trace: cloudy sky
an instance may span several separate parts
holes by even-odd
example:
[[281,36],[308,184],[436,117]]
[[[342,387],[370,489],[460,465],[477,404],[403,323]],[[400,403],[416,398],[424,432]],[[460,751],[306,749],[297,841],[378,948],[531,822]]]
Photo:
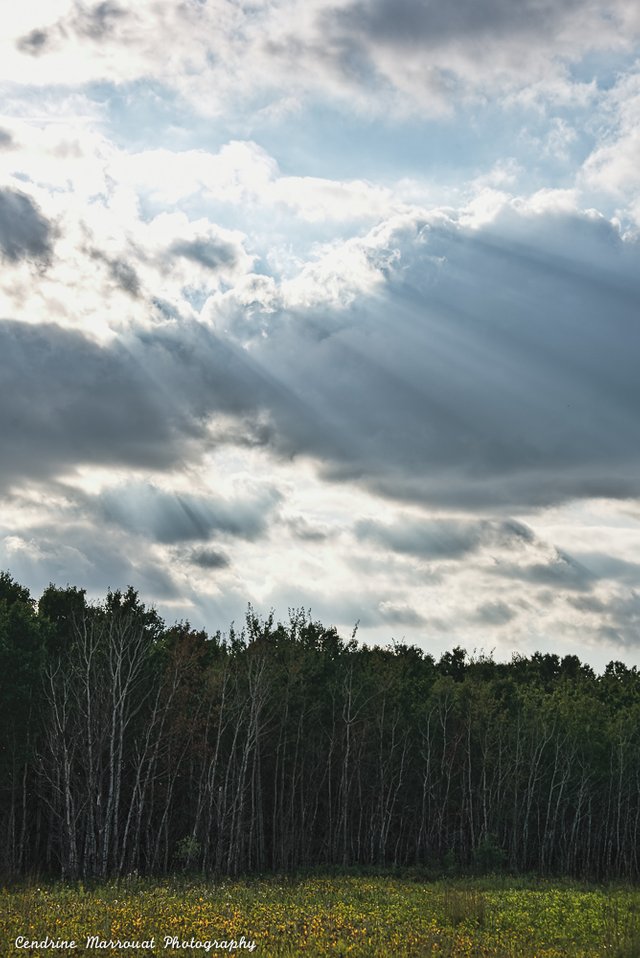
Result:
[[214,629],[242,619],[248,601],[264,613],[301,606],[349,634],[357,619],[364,642],[411,641],[436,654],[457,644],[503,657],[538,650],[577,654],[599,667],[613,658],[640,664],[640,6],[636,0],[384,0],[22,0],[5,11],[0,48],[0,564],[38,595],[48,583],[83,585],[94,598],[131,583],[167,617]]

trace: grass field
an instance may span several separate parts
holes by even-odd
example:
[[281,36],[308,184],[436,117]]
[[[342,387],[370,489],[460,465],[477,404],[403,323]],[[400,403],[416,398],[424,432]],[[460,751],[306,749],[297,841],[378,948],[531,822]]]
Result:
[[[211,882],[179,880],[157,882],[135,879],[85,888],[82,884],[3,887],[0,900],[0,955],[4,956],[103,955],[142,956],[251,954],[263,956],[352,956],[356,958],[404,958],[415,955],[448,958],[640,958],[640,890],[624,887],[600,888],[519,880],[489,879],[424,882],[385,877],[316,877],[292,881],[280,879]],[[72,949],[59,944],[63,941],[76,941]],[[95,936],[89,948],[87,936]]]

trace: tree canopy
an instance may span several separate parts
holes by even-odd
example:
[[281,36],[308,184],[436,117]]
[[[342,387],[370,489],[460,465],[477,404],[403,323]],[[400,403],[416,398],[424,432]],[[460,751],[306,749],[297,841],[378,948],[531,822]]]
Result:
[[48,586],[38,602],[6,572],[0,574],[0,865],[7,876],[38,869],[67,877],[120,875],[132,871],[160,873],[186,867],[223,874],[339,865],[495,868],[603,878],[640,876],[640,674],[619,662],[611,662],[600,676],[575,656],[535,653],[502,663],[455,648],[437,658],[416,646],[367,647],[298,609],[283,623],[249,608],[242,628],[206,633],[183,622],[167,626],[133,589],[108,593],[103,602],[88,603],[84,588]]

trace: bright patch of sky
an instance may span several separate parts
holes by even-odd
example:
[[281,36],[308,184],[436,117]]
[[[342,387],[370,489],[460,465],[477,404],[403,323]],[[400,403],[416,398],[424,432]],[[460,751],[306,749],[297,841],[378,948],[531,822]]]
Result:
[[259,2],[142,0],[138,3],[27,0],[9,11],[0,44],[0,277],[1,437],[0,563],[37,593],[50,581],[87,586],[92,596],[131,583],[165,614],[216,630],[241,619],[248,601],[265,612],[301,605],[349,633],[359,619],[364,642],[404,639],[437,653],[457,643],[503,656],[538,649],[578,654],[600,667],[613,657],[640,663],[639,261],[640,191],[640,12],[635,0],[524,0],[518,5],[492,0],[333,0]]

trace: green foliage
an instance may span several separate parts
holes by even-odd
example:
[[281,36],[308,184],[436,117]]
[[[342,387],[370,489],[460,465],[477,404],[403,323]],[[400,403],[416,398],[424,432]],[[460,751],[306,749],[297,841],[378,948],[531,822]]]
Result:
[[2,571],[0,574],[0,603],[3,603],[7,608],[16,603],[20,603],[26,605],[33,605],[29,590],[25,587],[19,585],[7,571]]
[[176,846],[175,858],[183,865],[186,871],[195,864],[201,852],[201,846],[197,839],[193,836],[189,835],[180,840]]
[[481,875],[492,874],[500,871],[504,867],[506,860],[506,855],[504,851],[497,842],[495,836],[491,834],[487,834],[473,851],[473,859],[474,871]]
[[41,674],[44,658],[42,629],[34,609],[34,604],[27,589],[20,586],[6,573],[0,573],[0,777],[5,788],[9,786],[26,756],[39,708]]
[[460,888],[448,886],[444,889],[443,902],[443,909],[446,920],[455,928],[462,924],[472,927],[484,928],[487,917],[487,901],[483,892],[476,888]]
[[210,635],[183,622],[168,627],[132,588],[108,593],[103,603],[88,604],[83,588],[48,586],[36,606],[25,588],[6,573],[0,574],[0,868],[13,875],[37,868],[77,877],[166,872],[196,865],[215,875],[351,867],[368,874],[377,869],[413,867],[419,874],[528,874],[639,878],[640,870],[640,677],[636,669],[612,662],[600,677],[574,657],[537,654],[503,663],[456,648],[439,659],[403,643],[368,648],[313,619],[307,609],[292,610],[284,622],[249,609],[242,627]]
[[442,866],[444,874],[450,876],[456,875],[461,870],[455,853],[453,849],[448,849],[442,857]]
[[[121,882],[24,885],[0,892],[0,947],[5,958],[15,958],[26,951],[12,946],[18,934],[41,940],[46,934],[75,939],[80,945],[73,953],[85,958],[96,951],[83,948],[88,935],[162,941],[162,936],[169,933],[181,939],[255,941],[255,954],[276,958],[329,958],[347,954],[353,958],[426,958],[607,958],[638,958],[636,936],[640,891],[629,888],[587,888],[571,884],[536,883],[527,887],[489,880],[419,883],[379,876],[318,875],[300,880],[280,877],[211,883],[182,876],[156,883],[131,874]],[[34,948],[28,953],[44,958],[51,950]],[[139,958],[150,951],[132,948],[126,953]],[[203,954],[202,949],[185,949],[184,954]]]
[[87,608],[85,590],[74,587],[59,588],[50,583],[43,593],[38,602],[38,614],[43,624],[49,626],[46,632],[46,642],[49,654],[56,656],[60,654],[72,644],[75,629],[80,625]]

